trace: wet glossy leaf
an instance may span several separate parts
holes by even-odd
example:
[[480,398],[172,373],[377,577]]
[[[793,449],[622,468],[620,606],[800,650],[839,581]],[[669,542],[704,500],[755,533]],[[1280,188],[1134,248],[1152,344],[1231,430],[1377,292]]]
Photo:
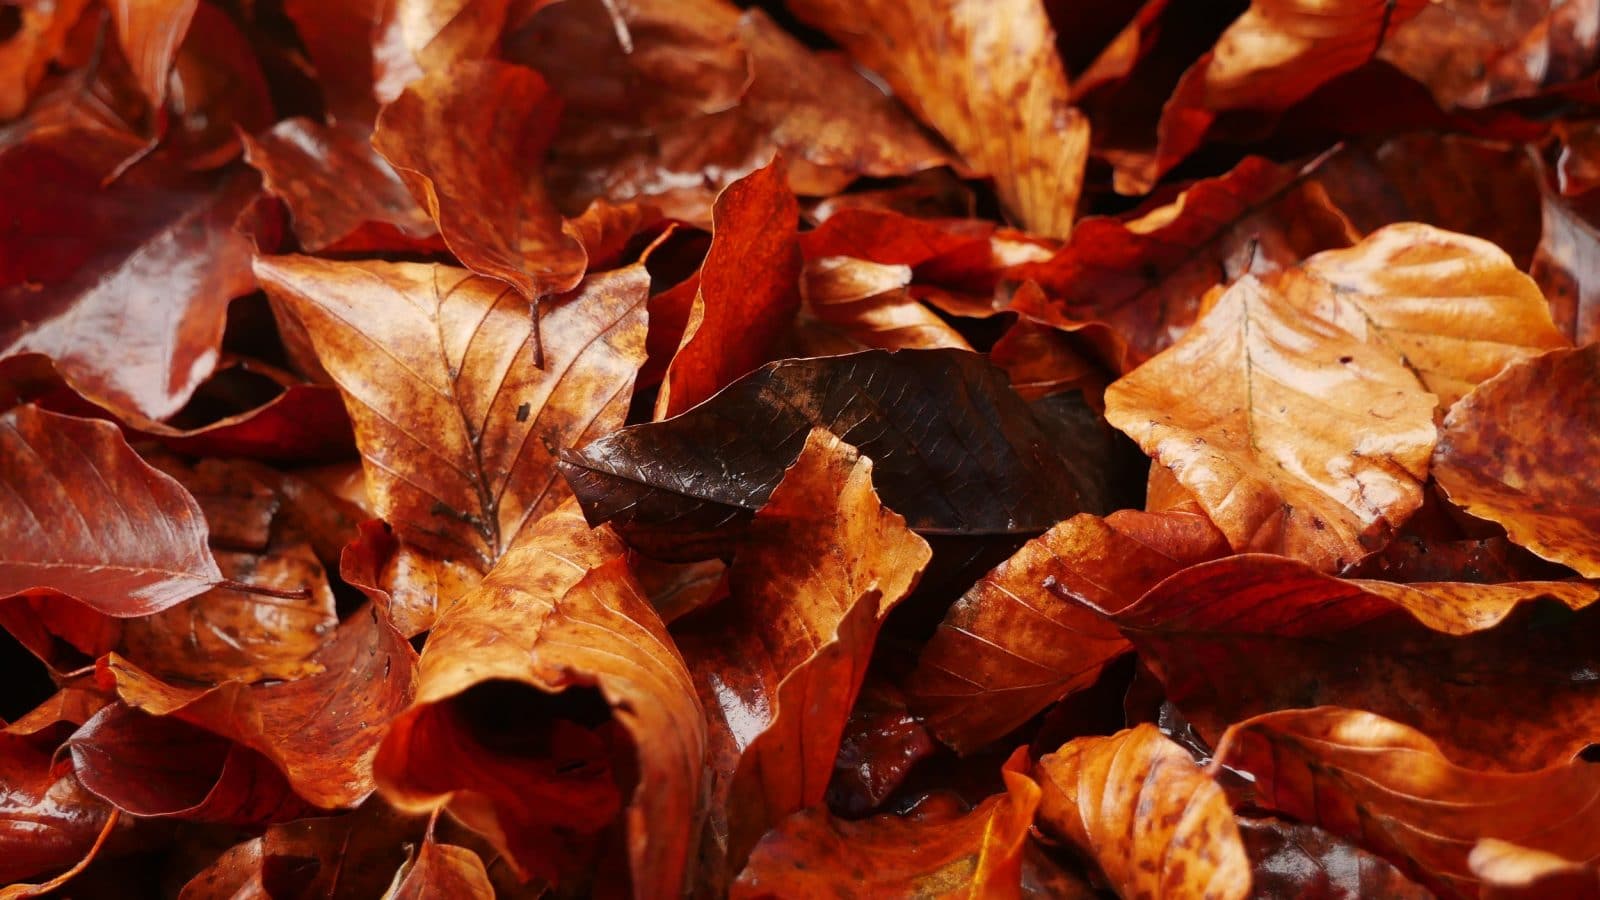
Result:
[[1293,896],[1313,900],[1351,900],[1379,896],[1401,900],[1430,900],[1435,895],[1405,876],[1389,862],[1318,827],[1271,818],[1240,818],[1237,822],[1242,840],[1253,865],[1253,883],[1258,896]]
[[687,414],[661,422],[627,428],[563,455],[562,468],[592,522],[613,521],[628,539],[655,552],[681,558],[711,556],[767,499],[813,427],[825,427],[875,461],[874,483],[887,505],[903,514],[915,531],[944,534],[1015,534],[1041,530],[1086,506],[1099,494],[1091,473],[1074,471],[1070,448],[1049,445],[1025,405],[1004,383],[1004,376],[973,354],[950,350],[859,353],[841,357],[777,362],[750,374]]
[[843,732],[863,680],[879,626],[892,608],[911,592],[932,554],[926,542],[909,530],[903,518],[882,506],[872,488],[872,464],[824,429],[816,429],[765,505],[756,514],[728,569],[729,597],[675,631],[707,709],[712,711],[713,796],[727,807],[712,814],[726,821],[728,862],[737,870],[760,837],[787,815],[822,802]]
[[1131,649],[1119,632],[1092,609],[1064,597],[1082,597],[1101,609],[1115,610],[1130,604],[1156,583],[1189,565],[1228,552],[1223,536],[1204,517],[1186,513],[1144,513],[1124,509],[1105,518],[1079,514],[1032,541],[984,577],[954,604],[923,651],[907,685],[909,702],[941,740],[961,752],[973,751],[1011,731],[1066,694],[1091,686],[1107,663]]
[[[1366,709],[1430,730],[1457,760],[1488,768],[1525,770],[1567,759],[1600,736],[1600,704],[1583,671],[1598,609],[1588,609],[1600,591],[1581,583],[1543,582],[1480,585],[1455,582],[1405,584],[1337,579],[1280,556],[1246,555],[1197,565],[1162,582],[1135,604],[1110,616],[1164,682],[1167,694],[1205,739],[1215,740],[1230,723],[1269,710],[1329,704]],[[1555,610],[1536,602],[1542,599],[1558,604]]]
[[[1592,481],[1570,477],[1593,460],[1600,437],[1600,396],[1594,389],[1600,377],[1600,344],[1579,349],[1554,351],[1503,371],[1463,399],[1445,419],[1435,460],[1436,477],[1450,499],[1471,513],[1503,525],[1512,540],[1543,557],[1568,565],[1587,577],[1600,577],[1600,495]],[[1513,415],[1518,425],[1525,420],[1539,423],[1537,430],[1523,430],[1513,426]]]
[[0,482],[7,489],[0,497],[0,516],[9,524],[4,549],[0,549],[0,597],[41,589],[69,595],[108,615],[131,616],[154,614],[208,589],[223,578],[207,546],[208,529],[199,505],[179,483],[143,462],[109,423],[65,417],[24,405],[0,417]]
[[1145,724],[1109,737],[1079,737],[1039,760],[1036,773],[1043,791],[1038,812],[1040,827],[1069,842],[1094,861],[1110,885],[1122,896],[1244,898],[1251,894],[1250,866],[1228,798],[1210,774],[1187,751],[1161,734],[1154,725]]
[[0,358],[35,352],[51,357],[63,378],[86,398],[135,422],[162,420],[176,413],[217,363],[228,300],[255,287],[248,268],[253,245],[234,225],[258,193],[254,176],[237,173],[220,181],[143,168],[105,189],[99,184],[106,172],[70,155],[70,137],[59,144],[40,141],[12,147],[0,154],[0,192],[11,199],[0,235],[8,250],[0,270]]
[[421,664],[417,703],[394,721],[376,763],[385,797],[403,810],[424,811],[448,805],[454,815],[495,842],[524,875],[551,877],[580,870],[591,861],[607,830],[620,825],[625,831],[633,884],[642,896],[678,894],[686,877],[694,827],[659,830],[658,822],[696,823],[706,738],[703,712],[679,653],[625,565],[626,548],[609,528],[589,529],[575,505],[568,502],[524,532],[479,587],[445,610],[428,641]]
[[1435,437],[1431,414],[1436,400],[1396,358],[1325,321],[1304,315],[1276,288],[1251,276],[1236,282],[1180,342],[1107,388],[1107,420],[1130,436],[1192,493],[1235,549],[1280,552],[1332,571],[1377,549],[1422,502],[1422,484]]
[[1474,841],[1490,837],[1570,859],[1594,858],[1600,772],[1581,760],[1523,773],[1489,772],[1455,765],[1425,734],[1370,713],[1332,707],[1267,714],[1233,726],[1218,746],[1214,768],[1226,767],[1249,774],[1251,802],[1359,840],[1444,897],[1477,897],[1480,884],[1467,863]]
[[760,898],[792,896],[902,894],[933,898],[978,897],[1021,897],[1022,858],[1029,827],[1040,798],[1040,787],[1023,771],[1027,762],[1020,752],[1008,764],[1004,773],[1006,793],[987,798],[970,811],[956,816],[932,813],[924,817],[884,815],[858,821],[840,820],[817,808],[794,814],[759,843],[729,895],[735,898]]
[[[468,268],[511,285],[528,301],[575,288],[584,271],[587,259],[581,244],[563,229],[561,216],[549,200],[538,163],[552,138],[560,105],[536,71],[496,62],[464,62],[414,82],[381,113],[372,144],[396,171],[435,222],[444,241]],[[478,101],[484,95],[497,97],[501,105],[487,106]],[[518,111],[515,120],[507,120],[504,114],[509,108]]]

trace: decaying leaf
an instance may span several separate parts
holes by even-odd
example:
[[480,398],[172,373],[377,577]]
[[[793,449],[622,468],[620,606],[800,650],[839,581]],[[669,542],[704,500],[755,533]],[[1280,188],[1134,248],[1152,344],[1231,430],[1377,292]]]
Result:
[[[385,797],[403,810],[426,811],[443,807],[494,842],[523,874],[559,877],[589,865],[611,827],[624,828],[634,890],[643,896],[674,896],[684,887],[700,801],[701,768],[706,744],[704,714],[683,660],[626,567],[624,545],[608,527],[590,529],[570,501],[522,533],[479,586],[443,612],[421,659],[416,703],[391,725],[376,762]],[[664,831],[660,823],[681,823]]]
[[921,533],[1014,534],[1040,530],[1092,503],[1098,492],[1088,473],[1074,471],[1069,448],[1050,446],[1023,402],[1005,384],[1003,375],[968,352],[933,350],[866,353],[772,363],[734,383],[702,405],[667,421],[626,428],[562,455],[561,467],[591,522],[613,522],[630,541],[673,558],[717,556],[719,544],[765,502],[813,427],[824,427],[874,461],[874,483],[884,501]]
[[[1501,524],[1513,540],[1543,557],[1568,565],[1587,577],[1600,577],[1600,494],[1593,480],[1573,476],[1587,470],[1600,444],[1600,396],[1594,388],[1600,380],[1600,344],[1579,349],[1557,350],[1507,369],[1462,400],[1445,419],[1435,459],[1436,478],[1453,501],[1474,514]],[[1517,419],[1537,423],[1536,430],[1514,431],[1508,411],[1514,409]]]
[[1025,773],[1026,759],[1020,750],[1003,771],[1007,792],[988,798],[964,814],[888,815],[857,821],[840,820],[817,808],[796,813],[761,840],[729,894],[736,899],[847,894],[902,893],[929,898],[1021,897],[1023,847],[1040,797],[1040,787]]
[[1600,773],[1582,761],[1516,774],[1488,772],[1455,765],[1422,733],[1370,713],[1331,707],[1267,714],[1233,726],[1218,745],[1213,770],[1228,768],[1249,774],[1251,802],[1358,840],[1390,860],[1443,897],[1477,897],[1480,882],[1467,861],[1475,841],[1491,838],[1567,859],[1588,860],[1600,853],[1595,822],[1600,815]]
[[714,764],[713,798],[727,806],[712,815],[725,820],[728,862],[738,869],[760,837],[787,815],[823,801],[838,747],[864,677],[878,628],[891,609],[911,592],[932,554],[927,544],[907,527],[904,518],[880,505],[872,487],[872,464],[823,428],[811,431],[799,456],[752,521],[728,571],[728,598],[675,630],[706,708],[713,711],[712,753],[733,765]]
[[1161,898],[1213,897],[1243,899],[1251,894],[1250,865],[1227,797],[1211,775],[1187,751],[1161,734],[1154,725],[1147,724],[1107,737],[1078,738],[1039,760],[1036,773],[1043,791],[1038,813],[1041,826],[1089,855],[1119,895]]

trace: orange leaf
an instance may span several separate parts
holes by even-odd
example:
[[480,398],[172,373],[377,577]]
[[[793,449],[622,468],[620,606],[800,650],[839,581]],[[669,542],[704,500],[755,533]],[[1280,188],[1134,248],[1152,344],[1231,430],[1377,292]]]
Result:
[[1038,813],[1043,828],[1069,841],[1093,860],[1120,896],[1187,898],[1196,897],[1242,900],[1251,893],[1250,865],[1227,797],[1208,771],[1200,767],[1187,751],[1161,734],[1154,725],[1144,724],[1109,737],[1079,737],[1039,760],[1036,771],[1043,792]]
[[477,588],[444,611],[429,638],[421,663],[417,702],[392,724],[378,757],[377,774],[386,798],[405,811],[428,811],[448,805],[453,815],[487,836],[527,875],[557,876],[589,863],[601,836],[622,811],[635,896],[675,897],[683,890],[697,829],[705,748],[704,715],[680,655],[626,567],[624,546],[609,528],[589,529],[575,505],[569,502],[524,532]]

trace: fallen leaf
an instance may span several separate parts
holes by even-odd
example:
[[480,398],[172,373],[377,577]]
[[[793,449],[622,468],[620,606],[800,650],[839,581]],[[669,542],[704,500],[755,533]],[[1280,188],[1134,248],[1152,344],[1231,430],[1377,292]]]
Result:
[[[526,525],[559,505],[567,490],[554,469],[554,452],[621,425],[634,375],[643,358],[646,273],[638,266],[589,276],[576,293],[549,304],[544,312],[546,369],[536,369],[528,344],[529,324],[525,305],[499,283],[447,266],[381,262],[343,263],[300,257],[264,257],[256,263],[267,289],[293,307],[310,332],[321,359],[343,391],[360,446],[376,511],[393,525],[402,543],[429,557],[416,562],[425,572],[452,563],[466,583],[491,568]],[[420,586],[395,598],[392,614],[408,635],[426,630],[441,604],[454,600]]]
[[833,770],[836,753],[867,668],[878,630],[890,610],[910,593],[932,555],[927,543],[910,531],[902,517],[881,505],[872,487],[872,463],[824,429],[812,429],[799,456],[752,520],[728,570],[729,597],[699,618],[684,621],[674,635],[688,661],[704,706],[712,711],[713,799],[727,805],[712,815],[725,820],[728,862],[737,871],[761,836],[787,815],[822,802]]
[[1362,842],[1444,897],[1477,897],[1480,882],[1467,865],[1473,842],[1490,837],[1571,859],[1588,859],[1597,855],[1595,821],[1600,782],[1591,766],[1580,761],[1523,773],[1496,773],[1454,765],[1424,734],[1370,713],[1331,707],[1266,714],[1232,726],[1219,744],[1212,770],[1231,769],[1249,774],[1251,802]]
[[[1333,578],[1293,560],[1263,555],[1243,555],[1196,565],[1160,583],[1138,602],[1110,616],[1164,683],[1167,695],[1206,740],[1216,740],[1230,723],[1271,710],[1327,704],[1361,708],[1430,729],[1455,759],[1486,769],[1528,770],[1572,757],[1600,735],[1600,708],[1585,677],[1569,675],[1582,668],[1596,617],[1590,608],[1600,591],[1581,583],[1543,582],[1482,585],[1459,583],[1405,584]],[[1555,601],[1554,609],[1534,601]]]
[[902,783],[916,764],[936,752],[935,741],[917,716],[909,712],[903,693],[887,680],[875,677],[870,670],[844,728],[827,793],[827,806],[847,816],[861,816],[881,806]]
[[[372,141],[375,148],[394,168],[437,225],[444,242],[469,269],[512,285],[529,303],[576,287],[587,265],[583,246],[562,228],[562,218],[548,198],[538,163],[554,134],[559,105],[540,76],[532,70],[504,63],[473,61],[436,71],[413,83],[381,112]],[[489,107],[475,101],[485,94],[497,97],[501,105]],[[507,110],[517,110],[516,118],[506,119]]]
[[1064,247],[1046,261],[1018,266],[1013,274],[1038,281],[1044,297],[1015,303],[1021,315],[1047,325],[1071,329],[1096,327],[1110,330],[1109,362],[1119,371],[1128,371],[1173,344],[1198,318],[1200,297],[1212,286],[1231,283],[1247,272],[1289,267],[1311,253],[1347,244],[1348,226],[1317,185],[1307,180],[1311,167],[1282,166],[1252,156],[1223,176],[1198,182],[1172,201],[1129,221],[1100,216],[1081,221]]
[[1594,225],[1588,202],[1558,196],[1541,182],[1540,195],[1542,215],[1541,237],[1529,271],[1549,301],[1553,318],[1564,335],[1579,347],[1600,341],[1600,283],[1592,274],[1600,263],[1600,230]]
[[1067,77],[1055,52],[1055,34],[1039,0],[1008,0],[1000,7],[957,0],[943,0],[925,9],[911,9],[887,0],[853,4],[834,0],[802,0],[791,5],[798,18],[827,32],[860,63],[880,73],[907,105],[948,140],[978,173],[993,177],[1003,204],[1029,231],[1060,238],[1070,232],[1078,204],[1089,141],[1088,120],[1071,106]]
[[1253,885],[1259,896],[1301,897],[1305,900],[1355,900],[1362,897],[1386,897],[1395,900],[1432,900],[1434,895],[1401,873],[1393,864],[1317,827],[1277,819],[1240,817],[1236,822],[1253,866]]
[[170,73],[176,60],[179,48],[188,31],[199,4],[198,0],[115,0],[109,4],[118,40],[140,86],[154,108],[160,108],[166,100]]
[[1154,725],[1144,724],[1108,737],[1079,737],[1039,760],[1036,771],[1042,791],[1038,815],[1042,828],[1069,842],[1092,859],[1120,896],[1246,898],[1251,892],[1251,869],[1229,801],[1211,773],[1199,765],[1187,751],[1164,736]]
[[494,900],[495,891],[481,859],[471,849],[437,842],[430,831],[394,886],[385,896],[389,900],[424,900],[431,897],[463,898],[467,900]]
[[908,702],[940,740],[962,752],[971,752],[1007,734],[1062,697],[1093,684],[1107,663],[1132,649],[1116,628],[1087,606],[1062,597],[1082,597],[1100,609],[1117,610],[1135,601],[1150,587],[1186,566],[1228,552],[1221,534],[1202,516],[1183,513],[1144,513],[1124,509],[1105,518],[1081,514],[1055,526],[978,581],[952,607],[923,651],[907,683]]
[[1235,550],[1281,552],[1327,570],[1335,570],[1381,547],[1422,501],[1422,484],[1435,438],[1431,415],[1436,399],[1420,387],[1413,374],[1389,354],[1320,319],[1304,316],[1277,289],[1251,276],[1238,281],[1178,343],[1106,389],[1106,420],[1126,433],[1192,493]]
[[971,350],[970,344],[952,327],[907,292],[913,274],[909,265],[884,265],[843,255],[807,261],[800,276],[801,318],[796,328],[796,340],[808,356],[833,355],[874,348],[890,350],[949,348]]
[[1476,843],[1468,857],[1468,863],[1474,875],[1483,882],[1481,896],[1495,900],[1557,896],[1577,898],[1592,898],[1600,895],[1600,879],[1591,860],[1571,861],[1543,851],[1533,850],[1493,838],[1483,838]]
[[109,423],[60,416],[23,405],[0,417],[0,483],[7,487],[0,499],[0,516],[14,528],[0,553],[0,597],[38,590],[54,591],[76,598],[103,614],[126,617],[157,613],[202,592],[223,579],[207,545],[208,529],[199,505],[179,483],[143,462]]
[[99,186],[104,172],[84,165],[55,143],[35,141],[0,150],[0,192],[12,199],[0,238],[10,250],[0,271],[0,359],[33,352],[50,356],[62,377],[84,397],[136,424],[159,421],[177,412],[217,363],[228,301],[254,288],[249,269],[251,241],[233,226],[258,193],[255,177],[237,173],[222,179],[151,170],[151,161],[107,189]]
[[732,384],[706,403],[674,419],[622,429],[562,456],[561,467],[591,522],[613,522],[630,542],[671,558],[709,558],[766,501],[813,426],[825,427],[875,461],[874,482],[885,503],[905,516],[912,528],[926,534],[1022,534],[1039,531],[1076,511],[1083,498],[1096,493],[1089,474],[1073,471],[1069,448],[1049,445],[1025,405],[1004,383],[1003,375],[974,354],[948,350],[867,353],[772,363]]
[[0,47],[0,114],[0,120],[13,119],[24,111],[52,62],[62,54],[70,32],[88,4],[86,0],[69,0],[54,5],[32,4],[15,6],[14,31]]
[[208,688],[166,683],[114,654],[100,661],[96,675],[105,690],[114,690],[127,706],[155,716],[173,716],[265,756],[284,774],[295,793],[310,803],[327,809],[354,806],[374,791],[372,767],[384,724],[407,707],[414,693],[416,654],[392,627],[369,607],[345,622],[312,659],[321,671],[299,679],[252,686],[232,681]]
[[800,272],[800,253],[794,230],[798,220],[798,204],[785,183],[785,167],[781,159],[731,184],[718,197],[713,212],[712,242],[699,273],[698,285],[680,346],[667,368],[656,406],[657,419],[675,416],[696,405],[766,361],[772,344],[790,323],[800,304],[796,282]]
[[965,814],[924,817],[885,815],[857,821],[837,819],[820,808],[795,813],[760,841],[729,894],[738,900],[799,896],[899,894],[931,898],[977,897],[1009,898],[1021,897],[1022,859],[1030,824],[1040,801],[1040,787],[1025,773],[1026,757],[1020,750],[1003,769],[1006,793],[990,797]]
[[[589,529],[575,505],[568,502],[524,532],[479,587],[445,610],[429,638],[421,664],[416,703],[390,725],[376,767],[384,796],[402,810],[421,812],[443,807],[497,844],[525,876],[557,877],[589,862],[604,831],[622,816],[634,889],[641,896],[674,896],[683,889],[698,817],[706,736],[703,711],[678,651],[626,568],[625,547],[609,528]],[[686,827],[660,830],[669,821]]]
[[[1506,369],[1460,401],[1445,419],[1434,463],[1436,479],[1451,500],[1469,512],[1504,526],[1512,540],[1545,558],[1567,565],[1588,577],[1600,577],[1600,495],[1592,481],[1571,476],[1586,469],[1600,442],[1600,403],[1593,388],[1600,376],[1600,344],[1577,349],[1556,350]],[[1519,421],[1539,422],[1535,431],[1513,429],[1509,416],[1512,410]]]
[[1287,273],[1278,286],[1290,302],[1311,315],[1334,324],[1368,344],[1384,348],[1404,363],[1446,411],[1471,389],[1509,365],[1568,343],[1551,320],[1549,308],[1533,280],[1515,268],[1510,257],[1487,241],[1416,224],[1400,224],[1377,230],[1351,249],[1323,251]]
[[400,176],[373,148],[370,136],[357,127],[332,127],[302,118],[284,120],[268,131],[244,139],[246,160],[262,173],[264,190],[281,198],[290,209],[294,230],[302,248],[309,253],[436,249],[440,244],[434,223],[412,197]]

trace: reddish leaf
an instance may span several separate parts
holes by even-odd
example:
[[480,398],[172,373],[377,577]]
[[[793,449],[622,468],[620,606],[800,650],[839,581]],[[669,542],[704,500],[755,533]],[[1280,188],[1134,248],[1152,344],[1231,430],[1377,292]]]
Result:
[[282,121],[270,130],[244,140],[247,161],[262,173],[264,190],[283,199],[291,212],[295,233],[302,248],[309,253],[428,249],[439,248],[438,232],[427,213],[419,207],[394,169],[373,149],[370,138],[357,127],[330,127],[300,118]]
[[1017,311],[1040,322],[1068,329],[1091,327],[1110,329],[1109,361],[1123,372],[1143,362],[1181,337],[1198,316],[1202,295],[1212,286],[1231,283],[1249,270],[1259,274],[1294,264],[1311,253],[1345,245],[1354,235],[1316,183],[1306,180],[1311,167],[1299,170],[1251,157],[1224,176],[1198,182],[1170,203],[1126,222],[1110,218],[1090,218],[1080,223],[1065,246],[1047,261],[1019,266],[1015,274],[1038,281],[1045,297],[1015,300]]
[[1271,710],[1328,703],[1363,708],[1432,730],[1458,760],[1489,768],[1530,769],[1571,757],[1600,735],[1600,709],[1586,681],[1549,673],[1584,667],[1596,620],[1593,609],[1568,617],[1538,608],[1532,601],[1545,597],[1574,610],[1593,604],[1600,591],[1585,584],[1554,582],[1479,585],[1460,583],[1410,584],[1340,580],[1279,556],[1245,555],[1197,565],[1160,583],[1135,604],[1111,616],[1165,683],[1167,694],[1205,739],[1216,739],[1230,722]]
[[1467,860],[1474,876],[1483,882],[1481,896],[1495,900],[1507,900],[1511,898],[1566,897],[1588,900],[1600,895],[1600,878],[1593,860],[1572,861],[1544,851],[1533,850],[1493,838],[1483,838],[1474,845]]
[[889,350],[944,347],[969,350],[973,349],[957,331],[907,292],[913,274],[909,266],[880,264],[844,256],[808,260],[800,276],[802,310],[795,337],[805,355],[831,355],[872,348]]
[[223,579],[207,547],[208,528],[197,503],[180,484],[146,464],[130,449],[112,424],[59,416],[24,405],[0,417],[0,483],[7,488],[0,500],[0,518],[16,528],[0,551],[0,597],[41,589],[67,594],[110,616],[136,616],[159,612],[201,592]]
[[159,108],[164,104],[168,88],[169,74],[177,57],[178,51],[198,7],[198,0],[114,0],[109,4],[118,39],[141,89],[154,107]]
[[1067,77],[1055,52],[1053,32],[1039,0],[1009,0],[996,8],[948,0],[917,10],[886,0],[850,4],[837,0],[803,0],[792,5],[797,16],[829,33],[862,64],[879,72],[914,111],[948,139],[974,169],[995,179],[996,189],[1007,208],[1029,230],[1054,237],[1066,236],[1074,220],[1088,148],[1088,120],[1070,107]]
[[847,816],[862,815],[880,806],[903,782],[912,767],[936,751],[935,742],[918,717],[909,712],[903,694],[889,682],[876,678],[869,672],[845,727],[827,794],[828,807]]
[[437,842],[430,831],[394,887],[386,896],[395,900],[424,900],[435,897],[462,898],[466,900],[493,900],[496,894],[483,863],[471,849]]
[[[381,113],[372,142],[434,219],[447,246],[468,268],[511,285],[528,301],[573,289],[584,273],[586,258],[582,245],[562,229],[562,219],[547,197],[538,164],[552,137],[559,107],[540,76],[532,70],[496,62],[466,62],[438,71],[411,85]],[[497,97],[495,107],[478,102],[485,95]],[[505,110],[517,110],[516,119],[505,121]]]
[[1580,346],[1600,341],[1600,280],[1593,274],[1600,269],[1600,233],[1591,220],[1591,201],[1576,201],[1557,196],[1541,181],[1542,232],[1530,272],[1548,299],[1555,322],[1568,339]]
[[233,224],[258,193],[254,177],[236,174],[219,183],[140,169],[108,188],[99,188],[103,172],[88,167],[50,144],[29,142],[0,152],[0,192],[11,199],[0,237],[9,250],[0,275],[0,358],[35,352],[51,357],[63,378],[80,394],[136,424],[164,419],[176,412],[216,364],[228,300],[253,288],[249,267],[251,243]]
[[0,888],[0,898],[36,896],[56,885],[22,884],[29,879],[46,879],[62,873],[67,878],[90,859],[117,825],[117,813],[84,789],[70,771],[59,771],[52,765],[50,754],[14,735],[0,735],[0,828],[0,882],[10,887]]
[[622,542],[607,528],[590,530],[570,502],[526,530],[480,586],[445,610],[429,638],[421,667],[417,703],[392,724],[376,763],[385,796],[403,810],[422,811],[443,807],[494,842],[524,874],[551,877],[583,868],[618,815],[623,815],[634,890],[641,896],[673,896],[683,889],[699,810],[705,743],[704,716],[681,658],[626,567]]
[[973,751],[1013,730],[1062,696],[1093,684],[1105,665],[1131,648],[1114,627],[1086,606],[1062,597],[1084,598],[1100,609],[1117,610],[1131,603],[1153,585],[1190,564],[1224,554],[1228,550],[1219,532],[1203,517],[1186,513],[1143,513],[1124,510],[1103,518],[1078,514],[1025,545],[1016,555],[989,573],[956,602],[923,652],[907,686],[909,702],[941,740],[962,752]]
[[509,0],[450,0],[446,3],[427,0],[377,0],[375,8],[378,14],[376,26],[362,35],[362,44],[370,37],[373,44],[373,90],[379,101],[388,105],[400,97],[405,89],[421,78],[436,76],[456,63],[483,60],[493,56],[507,18]]
[[5,41],[0,43],[0,121],[12,119],[22,113],[51,63],[62,54],[70,32],[87,5],[87,0],[67,0],[56,5],[31,4],[8,7],[16,10],[15,28]]
[[369,609],[356,613],[312,658],[321,671],[294,681],[270,682],[256,687],[230,681],[210,688],[167,684],[115,654],[101,661],[97,675],[105,687],[114,690],[128,706],[155,716],[172,716],[216,734],[266,757],[284,774],[295,793],[314,805],[329,808],[354,806],[373,791],[372,760],[382,736],[381,726],[407,707],[412,699],[416,653],[387,623]]
[[1479,881],[1467,866],[1474,840],[1494,838],[1570,859],[1591,859],[1599,852],[1600,831],[1595,825],[1600,807],[1600,772],[1582,761],[1511,775],[1456,766],[1422,733],[1369,713],[1331,707],[1266,714],[1231,727],[1218,746],[1214,771],[1227,767],[1251,776],[1251,801],[1362,842],[1444,897],[1477,897]]
[[[1504,370],[1459,402],[1445,419],[1435,460],[1436,478],[1451,500],[1470,512],[1503,525],[1512,540],[1544,557],[1571,567],[1587,577],[1600,577],[1600,490],[1593,481],[1571,476],[1586,469],[1600,446],[1600,397],[1593,388],[1600,377],[1600,344],[1579,349],[1554,351]],[[1511,415],[1540,423],[1537,431],[1516,429]]]
[[713,712],[711,745],[714,801],[727,807],[713,810],[713,822],[724,818],[729,864],[741,868],[755,842],[784,817],[823,800],[846,723],[864,677],[878,629],[890,610],[911,592],[932,554],[926,542],[909,530],[902,517],[882,506],[872,488],[872,464],[825,430],[814,429],[796,461],[752,521],[728,571],[729,597],[700,617],[685,622],[675,635],[688,661],[704,706]]
[[762,839],[729,895],[741,899],[834,895],[846,891],[862,895],[908,895],[933,898],[975,897],[1002,898],[1021,896],[1022,858],[1029,827],[1039,802],[1040,789],[1024,772],[1026,757],[1020,750],[1004,768],[1006,793],[990,797],[963,815],[881,816],[856,822],[838,819],[817,808],[796,813]]
[[784,180],[785,166],[780,160],[733,183],[719,196],[715,207],[712,244],[699,273],[699,284],[680,347],[668,367],[656,406],[657,419],[675,416],[696,405],[767,360],[769,349],[779,334],[788,327],[799,305],[797,282],[800,272],[800,254],[794,231],[799,209]]
[[1154,725],[1145,724],[1109,737],[1080,737],[1041,759],[1036,770],[1043,791],[1038,812],[1042,828],[1070,842],[1094,861],[1112,887],[1122,896],[1243,898],[1251,894],[1250,866],[1227,798],[1210,773],[1199,766],[1185,749],[1163,736]]

